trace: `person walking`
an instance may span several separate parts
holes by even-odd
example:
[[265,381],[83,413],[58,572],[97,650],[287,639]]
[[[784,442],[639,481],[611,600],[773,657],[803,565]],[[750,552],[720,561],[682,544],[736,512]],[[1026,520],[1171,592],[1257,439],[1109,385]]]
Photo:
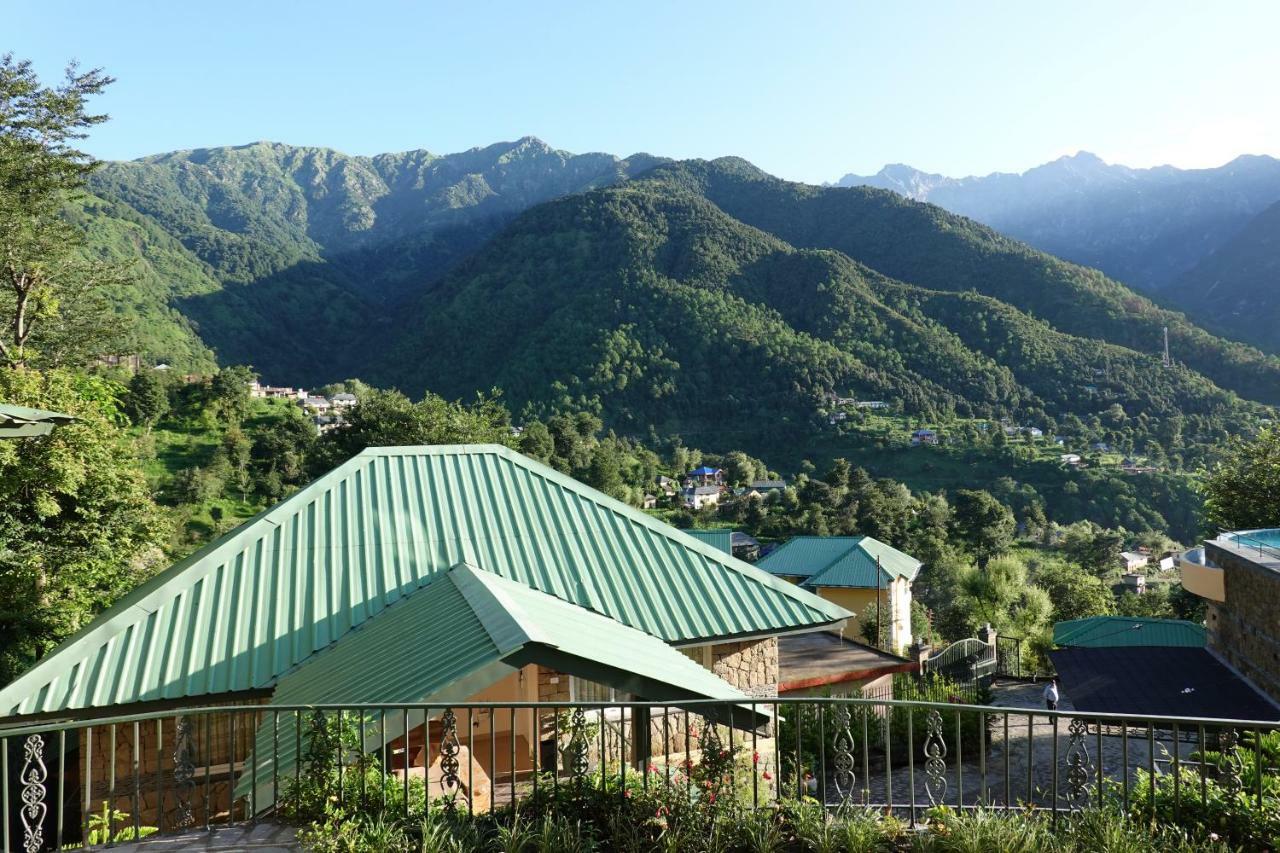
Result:
[[1059,699],[1059,692],[1056,678],[1052,678],[1043,690],[1043,695],[1047,709],[1051,711],[1057,710]]

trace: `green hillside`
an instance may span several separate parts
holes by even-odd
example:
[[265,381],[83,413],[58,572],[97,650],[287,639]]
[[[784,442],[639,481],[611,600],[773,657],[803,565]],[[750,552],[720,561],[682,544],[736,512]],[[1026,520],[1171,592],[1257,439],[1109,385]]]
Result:
[[1162,344],[1162,329],[1168,327],[1174,359],[1240,395],[1270,403],[1280,403],[1280,359],[1211,335],[1175,312],[1167,311],[1097,271],[1065,262],[1001,235],[969,219],[879,189],[820,187],[781,181],[734,157],[711,161],[690,161],[659,166],[650,176],[704,195],[728,214],[800,247],[835,249],[895,279],[934,290],[973,291],[999,299],[1065,333],[1122,345],[1140,353],[1159,354]]
[[529,211],[427,293],[395,345],[384,350],[381,365],[365,373],[375,381],[462,397],[494,385],[503,388],[514,406],[595,408],[612,424],[627,431],[729,436],[747,448],[774,452],[793,438],[822,431],[829,393],[890,401],[898,410],[926,417],[986,417],[1048,425],[1048,419],[1096,419],[1117,407],[1126,429],[1145,431],[1160,418],[1192,416],[1198,431],[1242,427],[1260,411],[1186,367],[1162,368],[1155,357],[1066,333],[1008,304],[977,293],[930,290],[891,279],[831,249],[798,248],[732,217],[689,182],[671,180],[680,167],[662,167],[642,179],[545,204]]
[[[147,251],[180,255],[191,270],[168,289],[147,287],[191,323],[222,363],[254,363],[270,379],[311,384],[352,374],[370,343],[380,339],[400,300],[414,296],[528,207],[551,198],[613,182],[659,161],[643,154],[626,161],[604,154],[571,155],[530,138],[442,156],[420,151],[355,158],[332,150],[263,142],[245,146],[184,151],[104,165],[90,180],[94,193],[115,203],[117,209],[96,211],[99,217],[124,216],[125,222],[100,227],[110,231],[126,230],[143,222],[160,236]],[[157,358],[155,335],[148,330],[140,341],[148,358]],[[144,326],[164,326],[165,317],[147,317]]]

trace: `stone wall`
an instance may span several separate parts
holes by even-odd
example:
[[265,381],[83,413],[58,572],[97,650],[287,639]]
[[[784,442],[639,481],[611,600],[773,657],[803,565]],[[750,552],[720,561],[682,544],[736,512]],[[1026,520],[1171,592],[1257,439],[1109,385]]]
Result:
[[1280,574],[1245,557],[1210,544],[1211,560],[1224,570],[1225,603],[1209,603],[1206,623],[1208,646],[1275,700],[1280,701]]
[[778,696],[779,670],[777,637],[771,637],[766,639],[724,643],[713,645],[711,650],[712,672],[733,686],[750,696],[760,698]]

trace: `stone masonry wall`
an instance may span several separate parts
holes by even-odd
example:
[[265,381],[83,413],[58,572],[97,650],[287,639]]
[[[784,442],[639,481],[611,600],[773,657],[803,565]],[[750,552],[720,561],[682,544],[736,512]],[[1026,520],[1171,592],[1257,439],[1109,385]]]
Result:
[[777,696],[779,678],[778,645],[776,636],[764,639],[716,644],[712,648],[712,671],[722,679],[750,696],[760,698]]
[[1280,575],[1226,550],[1213,547],[1212,560],[1224,570],[1225,603],[1210,603],[1206,622],[1209,646],[1275,700],[1280,701]]

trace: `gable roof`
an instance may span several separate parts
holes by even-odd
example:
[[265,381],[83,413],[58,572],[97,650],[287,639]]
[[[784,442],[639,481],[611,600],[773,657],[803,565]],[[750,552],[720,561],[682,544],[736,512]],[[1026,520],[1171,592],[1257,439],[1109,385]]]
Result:
[[270,688],[281,675],[452,566],[464,561],[675,644],[818,628],[848,618],[846,611],[719,551],[508,448],[496,445],[369,448],[296,493],[141,585],[0,692],[0,715],[33,713]]
[[733,534],[731,530],[725,529],[718,529],[714,530],[683,530],[682,532],[727,554],[732,554]]
[[921,566],[920,561],[869,536],[835,537],[803,536],[792,539],[762,559],[757,566],[778,576],[802,578],[801,585],[807,588],[829,587],[873,588],[899,577],[913,581]]
[[1185,620],[1111,616],[1098,616],[1058,622],[1053,627],[1053,640],[1055,645],[1063,647],[1205,647],[1206,633],[1203,626]]

